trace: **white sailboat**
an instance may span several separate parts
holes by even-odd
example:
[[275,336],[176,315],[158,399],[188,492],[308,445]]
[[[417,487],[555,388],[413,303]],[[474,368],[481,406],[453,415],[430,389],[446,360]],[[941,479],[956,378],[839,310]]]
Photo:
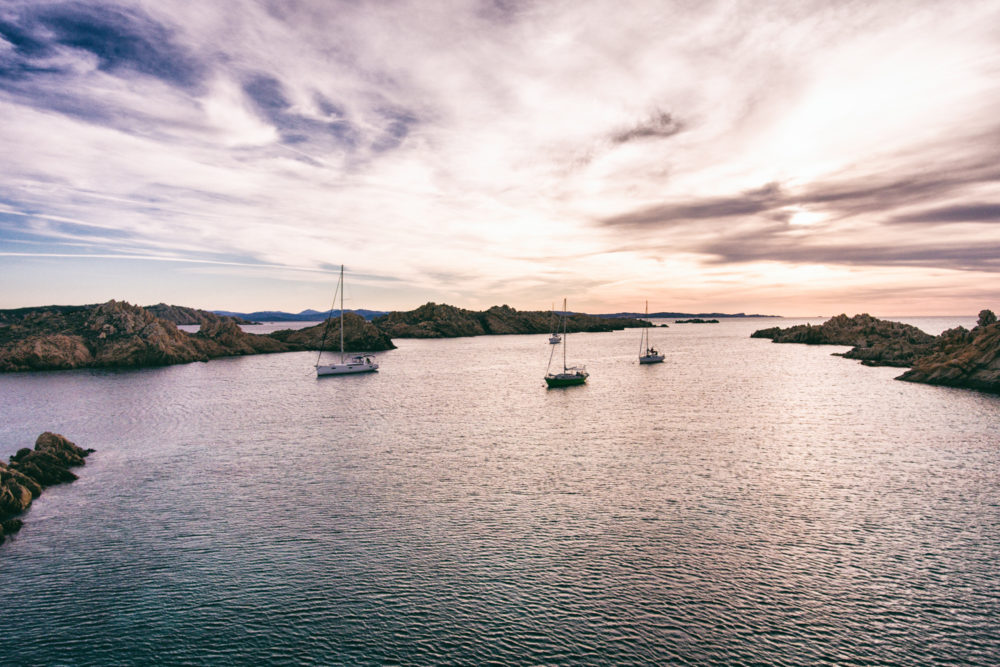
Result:
[[[566,300],[564,298],[562,343],[563,353],[563,371],[560,373],[555,373],[547,372],[544,378],[549,388],[556,387],[561,387],[584,384],[589,376],[584,366],[580,366],[568,367],[566,360],[566,350],[568,339],[566,324],[567,316]],[[550,355],[549,366],[551,366],[552,357],[556,348],[552,348]]]
[[554,303],[551,311],[552,315],[553,332],[549,338],[549,344],[557,344],[561,342],[562,338],[558,331],[558,321],[555,316],[554,309]]
[[[364,354],[352,356],[349,360],[345,360],[344,347],[344,267],[342,264],[338,286],[340,294],[340,363],[320,364],[327,331],[332,317],[327,319],[327,327],[324,331],[324,335],[320,345],[320,350],[315,367],[318,376],[354,374],[377,371],[379,366],[371,355]],[[336,292],[333,299],[336,304]]]
[[[665,355],[661,354],[653,347],[649,338],[648,329],[652,327],[643,327],[640,345],[639,364],[649,364],[663,362]],[[648,301],[646,301],[645,313],[648,317]]]

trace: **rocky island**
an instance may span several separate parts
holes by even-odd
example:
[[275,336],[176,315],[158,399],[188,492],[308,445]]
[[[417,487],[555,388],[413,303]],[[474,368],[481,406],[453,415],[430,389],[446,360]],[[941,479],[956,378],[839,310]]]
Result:
[[6,536],[19,532],[23,522],[17,518],[46,487],[78,479],[69,468],[84,465],[84,459],[95,450],[80,448],[61,435],[45,431],[36,439],[34,450],[23,448],[11,457],[8,464],[0,463],[0,543],[5,542]]
[[[340,328],[340,318],[336,317],[317,325],[296,330],[288,329],[273,332],[268,336],[301,349],[320,350],[321,344],[324,351],[339,351]],[[345,347],[346,351],[382,351],[396,348],[389,336],[361,316],[352,312],[344,312],[343,317]]]
[[[297,337],[283,331],[270,335],[245,333],[233,318],[206,313],[196,334],[180,331],[173,322],[157,317],[146,309],[123,302],[112,300],[103,304],[87,306],[52,306],[0,311],[0,372],[84,368],[89,367],[134,368],[204,361],[220,357],[319,349],[320,334],[312,337],[307,329]],[[361,327],[345,328],[345,344],[352,350],[367,351],[393,348],[391,341],[366,322]],[[328,338],[325,348],[339,350],[339,329],[335,338]],[[319,331],[326,325],[311,328]]]
[[849,317],[845,314],[839,315],[820,325],[798,325],[786,328],[773,327],[756,331],[750,337],[771,339],[774,343],[799,343],[815,345],[850,345],[853,349],[837,355],[860,360],[864,365],[878,366],[912,367],[897,380],[969,388],[1000,394],[1000,324],[992,310],[982,310],[979,315],[977,326],[970,331],[960,327],[932,336],[911,325],[878,319],[866,314]]
[[[375,326],[392,338],[442,338],[485,335],[536,334],[552,333],[557,321],[552,311],[519,311],[506,305],[492,307],[485,311],[472,311],[443,304],[428,303],[414,310],[405,312],[394,311],[371,320]],[[634,318],[607,318],[575,313],[569,315],[566,325],[567,332],[605,332],[627,328],[653,326],[648,321]]]
[[688,319],[681,319],[675,320],[675,324],[687,324],[692,323],[694,324],[719,323],[719,319],[711,319],[693,318]]
[[783,328],[775,327],[759,330],[751,334],[751,338],[770,338],[776,343],[800,343],[812,345],[839,345],[852,346],[852,350],[841,355],[846,357],[861,360],[868,365],[878,365],[908,367],[918,355],[928,352],[936,337],[930,335],[911,325],[878,319],[867,314],[861,314],[850,317],[842,313],[817,326],[806,324]]

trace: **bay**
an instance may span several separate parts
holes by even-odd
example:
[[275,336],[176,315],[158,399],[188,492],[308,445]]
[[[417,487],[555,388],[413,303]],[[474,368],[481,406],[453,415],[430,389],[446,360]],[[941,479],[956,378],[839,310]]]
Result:
[[[133,371],[90,370],[0,375],[0,453],[5,459],[48,429],[95,450],[76,482],[47,490],[24,516],[24,530],[0,548],[0,579],[5,601],[0,665],[204,664],[855,664],[862,665],[993,664],[1000,653],[1000,396],[893,381],[901,369],[869,368],[830,354],[848,348],[781,345],[748,337],[757,328],[819,320],[746,319],[652,329],[653,344],[667,354],[665,364],[638,366],[638,331],[569,335],[568,361],[588,365],[587,385],[547,391],[542,379],[551,350],[544,335],[395,341],[400,348],[380,354],[378,374],[316,379],[314,352],[265,355]],[[905,320],[934,334],[975,318],[922,318]]]

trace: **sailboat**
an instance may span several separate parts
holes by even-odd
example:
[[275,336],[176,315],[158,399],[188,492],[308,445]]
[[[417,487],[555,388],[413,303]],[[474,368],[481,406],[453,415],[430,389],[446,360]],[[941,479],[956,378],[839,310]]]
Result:
[[[583,366],[568,367],[566,360],[566,350],[568,339],[566,326],[567,316],[566,300],[564,298],[562,343],[563,353],[563,372],[559,373],[554,373],[548,372],[544,378],[549,388],[556,387],[561,387],[584,384],[589,375]],[[555,351],[555,347],[550,354],[549,366],[551,366],[552,356]]]
[[[317,376],[340,375],[362,373],[376,371],[379,367],[371,355],[356,355],[345,361],[344,346],[344,266],[342,265],[340,273],[340,279],[337,288],[340,294],[340,363],[320,364],[329,324],[332,319],[332,307],[320,346],[319,356],[315,365]],[[333,302],[336,303],[336,291]]]
[[555,316],[554,309],[554,304],[553,302],[552,315],[552,324],[553,332],[549,338],[549,344],[556,344],[560,343],[562,339],[560,334],[558,332],[558,321]]
[[[649,327],[643,327],[640,345],[640,349],[639,364],[649,364],[663,362],[665,356],[658,352],[650,343],[648,331]],[[646,304],[645,312],[648,318],[648,300]]]

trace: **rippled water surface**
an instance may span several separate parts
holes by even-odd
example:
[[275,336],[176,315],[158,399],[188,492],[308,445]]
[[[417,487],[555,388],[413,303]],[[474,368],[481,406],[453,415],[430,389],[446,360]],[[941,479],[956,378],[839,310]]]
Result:
[[[48,490],[26,514],[23,532],[0,547],[3,602],[0,665],[216,664],[846,664],[869,665],[997,664],[1000,643],[1000,396],[893,381],[900,369],[868,368],[830,354],[843,348],[779,345],[747,337],[754,329],[790,321],[738,320],[653,330],[654,343],[668,354],[664,365],[638,366],[638,331],[570,335],[569,361],[588,364],[588,385],[547,391],[542,380],[550,349],[544,335],[397,341],[399,349],[381,354],[378,374],[315,379],[312,352],[250,357],[136,371],[82,371],[0,375],[0,454],[5,458],[49,429],[95,450],[76,482]],[[931,333],[974,320],[912,320]]]

